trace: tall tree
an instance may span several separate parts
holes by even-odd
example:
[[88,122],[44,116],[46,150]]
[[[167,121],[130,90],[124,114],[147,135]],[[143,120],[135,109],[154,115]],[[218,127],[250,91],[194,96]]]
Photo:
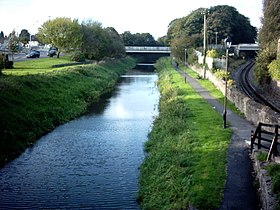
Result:
[[[231,36],[234,44],[241,43],[254,43],[255,41],[257,32],[255,27],[251,26],[249,19],[237,12],[236,8],[229,6],[226,5],[222,6],[215,6],[207,10],[208,39],[213,43],[216,38],[216,32],[218,32],[217,37],[220,44],[227,35]],[[205,8],[199,8],[183,18],[179,18],[172,21],[169,25],[167,36],[167,41],[172,44],[172,41],[177,38],[181,39],[182,35],[186,36],[186,41],[185,45],[188,47],[194,47],[203,46],[203,26],[204,22],[203,17],[203,12],[205,12]]]
[[95,21],[89,20],[83,22],[81,26],[82,30],[83,37],[82,40],[82,52],[85,53],[86,57],[90,59],[100,60],[106,56],[108,51],[106,50],[108,49],[110,40],[109,41],[109,36],[104,30],[101,23]]
[[23,43],[25,47],[25,45],[30,41],[30,36],[31,36],[29,32],[27,31],[29,30],[23,29],[19,35],[19,41]]
[[0,43],[3,44],[4,43],[4,39],[5,39],[3,31],[1,31],[0,34]]
[[109,51],[108,53],[111,57],[120,56],[121,56],[125,54],[125,50],[123,42],[120,36],[116,30],[112,27],[107,27],[105,30],[108,34],[110,40],[111,46],[108,50]]
[[53,20],[50,20],[46,22],[40,27],[36,36],[40,41],[41,42],[46,44],[50,44],[58,48],[58,52],[57,56],[59,59],[60,52],[68,52],[74,49],[75,50],[81,46],[82,42],[82,35],[78,21],[79,20],[73,20],[73,21],[69,18],[61,17]]
[[17,50],[19,45],[19,39],[17,35],[16,34],[15,30],[14,29],[10,35],[9,34],[8,41],[8,47],[10,51],[12,54],[12,58],[14,61],[14,54]]
[[277,54],[277,43],[280,36],[280,7],[279,0],[263,0],[263,9],[262,26],[259,33],[259,41],[261,49],[256,60],[255,75],[262,86],[270,82],[271,79],[268,70],[268,65],[276,58]]

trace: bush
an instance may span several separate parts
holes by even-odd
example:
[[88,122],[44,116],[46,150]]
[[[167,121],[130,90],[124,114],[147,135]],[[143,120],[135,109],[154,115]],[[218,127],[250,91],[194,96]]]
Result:
[[280,80],[280,59],[276,59],[278,60],[274,60],[269,64],[268,69],[269,73],[272,78],[276,80]]
[[207,57],[216,58],[218,58],[218,52],[214,49],[210,50],[208,50],[207,53]]
[[255,71],[255,75],[257,79],[260,84],[265,84],[265,83],[269,84],[271,79],[268,71],[268,67],[271,62],[275,59],[276,59],[276,50],[274,42],[269,44],[266,45],[268,46],[263,47],[261,51],[259,52],[257,57],[256,60]]
[[3,55],[0,54],[0,73],[1,75],[1,70],[4,68],[3,57],[4,59]]
[[85,61],[85,55],[81,52],[75,52],[71,57],[71,59],[72,61],[81,62]]

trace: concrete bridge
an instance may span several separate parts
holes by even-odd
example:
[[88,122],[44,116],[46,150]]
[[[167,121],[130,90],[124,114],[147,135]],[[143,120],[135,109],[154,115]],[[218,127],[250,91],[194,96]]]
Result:
[[237,44],[239,45],[235,45],[235,50],[237,55],[239,56],[241,51],[245,52],[249,52],[250,51],[254,53],[255,52],[259,50],[260,48],[258,44]]
[[168,56],[170,56],[171,52],[171,51],[170,47],[150,46],[125,46],[126,54],[127,54],[137,59],[137,66],[143,68],[148,69],[153,68],[154,63],[161,57]]
[[171,48],[169,47],[153,46],[127,46],[125,47],[126,53],[158,53],[162,54],[160,53],[169,54],[169,56],[171,52]]

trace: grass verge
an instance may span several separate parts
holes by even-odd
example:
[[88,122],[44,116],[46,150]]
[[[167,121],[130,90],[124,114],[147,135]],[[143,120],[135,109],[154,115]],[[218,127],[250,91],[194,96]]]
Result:
[[[199,82],[201,86],[205,88],[208,92],[222,104],[223,104],[224,98],[224,97],[223,93],[219,90],[217,88],[212,82],[206,79],[198,79],[197,81]],[[189,75],[193,78],[199,78],[199,74],[191,69],[185,66],[180,66],[180,69],[187,73]],[[231,101],[227,100],[227,108],[241,116],[244,116],[244,114],[238,109],[236,107]]]
[[[54,62],[61,62],[61,59],[38,59],[30,61],[14,63],[16,69],[9,71],[4,71],[4,75],[0,76],[0,164],[2,165],[7,161],[17,156],[27,147],[35,142],[38,137],[51,130],[58,125],[70,120],[86,112],[88,105],[94,101],[98,100],[101,95],[107,92],[111,91],[120,75],[135,65],[135,61],[131,58],[124,58],[117,60],[113,60],[99,64],[86,65],[67,67],[55,69],[51,68]],[[46,73],[37,73],[42,71]]]
[[212,107],[188,85],[184,83],[183,79],[173,68],[170,60],[165,58],[158,61],[156,67],[159,72],[159,81],[158,83],[161,95],[159,111],[159,116],[155,121],[149,139],[145,145],[147,156],[140,169],[140,187],[138,198],[140,204],[143,209],[185,209],[190,205],[200,209],[215,209],[221,204],[226,177],[226,154],[231,134],[230,129],[221,129],[222,119],[220,115],[214,111]]

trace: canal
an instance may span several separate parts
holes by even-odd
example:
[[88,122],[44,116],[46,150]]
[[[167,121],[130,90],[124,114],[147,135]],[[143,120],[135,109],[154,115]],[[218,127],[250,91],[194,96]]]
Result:
[[143,146],[146,140],[154,119],[157,114],[157,107],[159,100],[159,95],[156,85],[157,77],[155,73],[133,70],[122,76],[116,88],[110,96],[91,106],[87,114],[77,119],[60,126],[39,140],[32,148],[28,148],[21,156],[8,164],[0,170],[0,209],[118,209],[138,209],[136,198],[138,186],[139,167],[144,159]]

